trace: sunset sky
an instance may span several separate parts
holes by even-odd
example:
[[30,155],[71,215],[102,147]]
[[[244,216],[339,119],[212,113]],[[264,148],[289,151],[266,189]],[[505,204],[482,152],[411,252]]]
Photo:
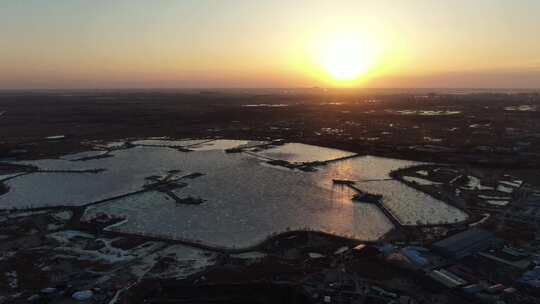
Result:
[[289,87],[333,86],[390,88],[401,87],[540,88],[540,0],[465,0],[441,1],[426,0],[350,1],[248,1],[158,0],[144,1],[0,0],[0,89],[48,88],[122,88]]

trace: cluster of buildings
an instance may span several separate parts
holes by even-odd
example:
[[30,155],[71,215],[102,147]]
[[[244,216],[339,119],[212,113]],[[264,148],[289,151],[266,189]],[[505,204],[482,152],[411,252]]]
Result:
[[428,279],[452,292],[472,301],[495,303],[515,303],[514,297],[533,297],[539,294],[540,288],[540,260],[537,252],[530,249],[517,248],[510,246],[489,231],[478,228],[472,228],[436,242],[427,248],[421,247],[407,247],[399,249],[399,253],[405,257],[407,262],[415,269],[419,271]]
[[464,303],[538,303],[540,294],[540,252],[530,248],[519,248],[511,246],[492,232],[484,229],[474,227],[428,245],[364,244],[340,253],[342,260],[363,259],[366,253],[405,271],[405,280],[411,280],[419,289],[408,293],[398,286],[394,287],[386,281],[379,284],[375,281],[364,278],[362,271],[345,271],[346,267],[329,270],[309,276],[302,285],[314,303],[413,303],[422,302],[429,298],[430,294],[421,290],[434,289]]
[[413,304],[418,303],[413,297],[388,290],[382,287],[373,284],[361,279],[358,275],[340,270],[328,270],[308,276],[302,285],[303,290],[308,296],[313,303],[329,304],[333,303],[342,304],[386,303],[399,304]]

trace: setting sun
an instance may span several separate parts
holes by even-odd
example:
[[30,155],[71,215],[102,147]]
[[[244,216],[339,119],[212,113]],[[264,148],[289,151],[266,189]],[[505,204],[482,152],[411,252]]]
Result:
[[327,40],[319,45],[319,63],[326,72],[330,76],[337,81],[351,81],[356,79],[367,73],[372,65],[374,64],[375,58],[374,46],[352,35],[339,35]]

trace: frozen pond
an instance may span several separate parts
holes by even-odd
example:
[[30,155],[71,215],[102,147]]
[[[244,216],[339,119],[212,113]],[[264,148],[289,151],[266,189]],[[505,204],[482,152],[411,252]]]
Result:
[[157,139],[145,139],[141,140],[133,141],[132,144],[136,145],[153,146],[157,146],[180,147],[185,147],[193,145],[200,144],[205,142],[212,141],[207,139],[185,140],[177,140]]
[[343,179],[356,181],[356,185],[359,189],[371,193],[383,195],[383,204],[394,214],[401,224],[405,225],[453,223],[463,221],[467,219],[466,213],[413,188],[407,186],[403,183],[391,179],[389,173],[397,169],[423,164],[418,162],[370,156],[362,156],[344,160],[330,164],[323,169],[314,174],[320,177],[316,180],[321,186],[326,187],[332,183],[332,179]]
[[[392,229],[393,225],[375,205],[351,202],[354,193],[348,188],[333,185],[332,179],[356,180],[358,187],[369,192],[383,194],[383,204],[405,225],[449,223],[466,220],[466,215],[459,210],[390,178],[389,173],[394,170],[419,164],[415,162],[369,156],[355,157],[333,162],[321,167],[315,172],[304,172],[266,164],[256,155],[268,155],[293,162],[325,161],[355,155],[350,152],[301,144],[287,144],[254,153],[224,153],[229,148],[247,148],[265,143],[252,141],[222,140],[194,143],[192,152],[183,152],[169,146],[177,146],[178,142],[170,143],[160,141],[150,146],[144,145],[110,151],[110,157],[76,161],[81,154],[54,159],[22,162],[51,172],[38,172],[15,177],[4,182],[10,190],[0,197],[0,208],[15,208],[53,206],[83,206],[90,203],[109,200],[89,207],[85,214],[85,219],[90,219],[101,213],[122,217],[127,220],[108,229],[139,234],[157,235],[170,238],[197,241],[210,245],[228,247],[245,247],[261,241],[270,235],[290,230],[306,229],[322,231],[364,240],[376,240]],[[114,199],[112,198],[139,191],[156,178],[177,180],[186,186],[172,190],[178,198],[202,198],[205,202],[197,206],[181,204],[162,192],[149,191]],[[99,168],[106,170],[96,173],[79,171]],[[196,178],[182,178],[196,172],[204,174]]]
[[104,151],[96,150],[94,151],[87,151],[79,153],[72,154],[62,157],[62,159],[67,160],[75,161],[82,160],[89,158],[98,157],[103,156],[107,154],[107,151]]
[[399,181],[391,180],[376,182],[366,182],[357,184],[357,187],[370,193],[383,194],[383,203],[398,219],[401,224],[406,225],[417,225],[436,224],[455,223],[463,221],[467,219],[466,213],[426,194],[409,187]]
[[297,143],[288,143],[283,145],[268,149],[258,153],[258,154],[271,159],[287,161],[291,163],[301,163],[319,161],[325,161],[337,159],[354,155],[355,153],[346,151]]
[[[316,186],[301,173],[290,174],[284,171],[262,166],[254,174],[242,176],[226,169],[194,180],[185,188],[178,189],[175,193],[179,196],[191,196],[204,198],[206,202],[200,205],[179,205],[161,193],[151,192],[128,197],[89,208],[84,216],[87,220],[102,212],[126,218],[128,221],[111,229],[114,230],[135,233],[149,233],[176,239],[185,239],[199,241],[206,244],[225,247],[246,247],[262,241],[271,234],[293,230],[306,229],[322,231],[364,240],[377,240],[393,227],[390,221],[374,206],[366,204],[355,204],[349,198],[353,195],[349,190],[331,191]],[[245,162],[239,170],[259,165],[253,159]],[[263,188],[256,186],[264,182]]]
[[408,182],[415,183],[419,185],[426,186],[440,185],[441,183],[431,181],[426,179],[410,176],[404,176],[403,179]]
[[351,158],[332,163],[326,166],[316,174],[323,176],[325,177],[320,180],[326,184],[332,184],[327,179],[345,179],[357,181],[366,181],[391,179],[390,172],[403,168],[421,164],[418,162],[403,160],[371,156],[360,156]]
[[252,147],[268,143],[267,142],[259,141],[235,140],[219,139],[191,146],[189,148],[196,151],[220,150],[225,150],[235,148],[245,148]]

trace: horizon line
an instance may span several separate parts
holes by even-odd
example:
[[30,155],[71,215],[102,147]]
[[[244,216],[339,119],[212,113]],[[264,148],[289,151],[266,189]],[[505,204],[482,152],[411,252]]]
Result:
[[411,87],[335,87],[307,86],[305,87],[110,87],[90,87],[86,88],[82,87],[78,88],[0,88],[0,92],[24,92],[47,91],[204,91],[221,90],[225,91],[230,90],[461,90],[478,91],[482,90],[493,91],[506,91],[510,90],[525,91],[533,91],[540,90],[540,86],[536,88],[530,87],[503,87],[499,88],[491,87]]

